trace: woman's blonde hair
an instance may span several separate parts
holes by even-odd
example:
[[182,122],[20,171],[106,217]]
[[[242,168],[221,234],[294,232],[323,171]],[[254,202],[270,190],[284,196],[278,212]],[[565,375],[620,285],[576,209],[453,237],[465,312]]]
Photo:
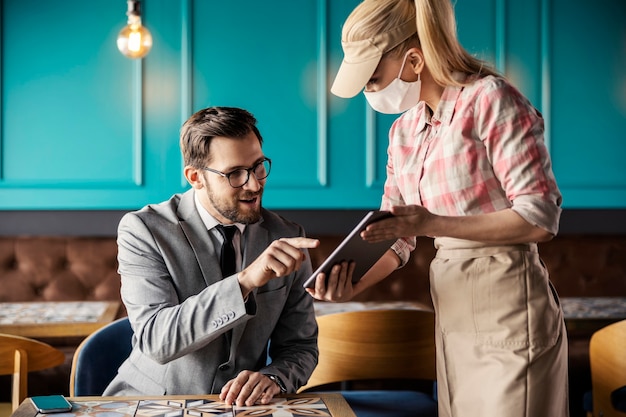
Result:
[[386,32],[411,19],[416,21],[417,33],[404,41],[386,53],[393,56],[400,56],[413,46],[421,49],[424,55],[425,62],[435,82],[443,86],[464,84],[454,79],[453,72],[459,72],[469,74],[498,75],[491,66],[469,54],[458,41],[454,10],[449,0],[364,0],[352,12],[348,17],[344,25],[343,34],[345,41],[356,41],[371,38],[377,34]]

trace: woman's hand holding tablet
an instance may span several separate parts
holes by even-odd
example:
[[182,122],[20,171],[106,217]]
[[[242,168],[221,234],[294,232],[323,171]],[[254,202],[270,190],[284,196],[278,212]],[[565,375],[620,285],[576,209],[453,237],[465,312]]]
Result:
[[307,279],[303,285],[306,288],[314,288],[316,278],[320,273],[324,273],[328,276],[333,266],[344,261],[355,261],[355,269],[352,275],[352,282],[356,284],[363,276],[390,247],[395,241],[395,239],[375,243],[371,243],[364,241],[359,234],[370,224],[377,221],[392,216],[390,212],[386,211],[369,211],[363,218],[312,275]]

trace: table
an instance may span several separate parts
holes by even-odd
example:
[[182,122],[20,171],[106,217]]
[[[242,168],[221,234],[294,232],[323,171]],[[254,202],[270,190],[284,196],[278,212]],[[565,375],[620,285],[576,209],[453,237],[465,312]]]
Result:
[[[67,398],[75,406],[72,413],[63,413],[63,417],[75,417],[88,415],[92,417],[105,417],[113,415],[117,417],[175,417],[196,416],[200,417],[219,416],[255,415],[254,411],[263,416],[299,417],[305,415],[309,416],[356,417],[343,397],[337,393],[305,394],[286,394],[275,397],[272,405],[234,408],[219,401],[218,395],[188,395],[141,397],[81,397]],[[27,397],[10,417],[36,417],[37,412]],[[298,414],[297,409],[306,410],[306,413]],[[46,415],[54,417],[54,413]]]
[[22,302],[0,303],[0,333],[4,333],[34,338],[86,336],[115,319],[120,305],[120,301],[81,301],[77,302]]
[[412,309],[429,311],[433,311],[432,307],[419,302],[409,301],[390,301],[348,302],[338,303],[315,301],[314,306],[316,316],[346,312],[368,310],[397,309]]
[[[580,332],[598,329],[612,323],[626,318],[626,297],[561,297],[560,299],[568,331]],[[431,311],[433,308],[422,303],[410,301],[370,302],[351,302],[337,303],[314,301],[315,316],[351,311],[385,309],[415,309]]]
[[568,334],[573,335],[581,334],[585,335],[589,335],[603,327],[620,320],[626,319],[626,297],[561,297],[560,299],[563,311]]

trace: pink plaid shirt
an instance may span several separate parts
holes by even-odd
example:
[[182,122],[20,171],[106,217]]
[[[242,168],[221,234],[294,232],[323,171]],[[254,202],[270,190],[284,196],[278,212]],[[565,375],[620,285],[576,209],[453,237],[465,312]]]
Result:
[[[552,233],[557,234],[562,199],[552,171],[550,158],[543,140],[544,126],[542,116],[521,93],[504,79],[491,76],[480,78],[474,77],[474,81],[466,87],[446,87],[433,117],[423,101],[399,117],[392,126],[389,133],[387,175],[381,207],[386,210],[393,206],[414,204],[423,206],[435,214],[454,216],[482,214],[511,208],[527,221]],[[415,239],[400,239],[393,247],[405,264],[415,245]]]

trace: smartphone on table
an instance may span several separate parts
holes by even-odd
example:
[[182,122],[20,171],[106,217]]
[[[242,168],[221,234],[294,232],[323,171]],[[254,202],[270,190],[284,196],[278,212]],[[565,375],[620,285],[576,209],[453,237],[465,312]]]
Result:
[[39,413],[45,414],[52,413],[67,412],[72,410],[72,406],[70,402],[62,395],[48,395],[44,396],[34,396],[30,398],[33,404]]

